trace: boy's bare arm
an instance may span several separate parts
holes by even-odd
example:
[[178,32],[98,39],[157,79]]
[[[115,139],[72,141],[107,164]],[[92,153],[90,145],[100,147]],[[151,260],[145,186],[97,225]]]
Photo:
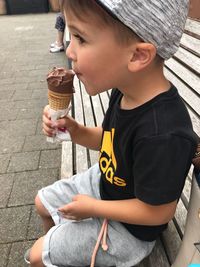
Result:
[[171,202],[171,203],[158,206],[149,205],[137,199],[121,200],[113,201],[97,200],[88,196],[84,195],[78,195],[74,197],[72,202],[64,206],[59,209],[65,217],[77,220],[93,217],[105,218],[113,220],[131,224],[148,225],[159,225],[164,224],[170,221],[173,217],[176,209],[177,201]]
[[97,213],[97,217],[103,217],[118,221],[132,224],[147,225],[159,225],[164,224],[168,222],[173,218],[177,204],[177,201],[172,202],[167,204],[157,206],[148,204],[141,201],[137,199],[129,199],[131,200],[109,201],[101,201],[103,200],[98,201],[95,209],[95,213]]
[[100,150],[101,145],[102,133],[102,127],[87,127],[80,124],[78,124],[76,130],[75,130],[71,132],[69,131],[71,135],[72,141],[77,144],[84,146],[90,149],[96,150]]

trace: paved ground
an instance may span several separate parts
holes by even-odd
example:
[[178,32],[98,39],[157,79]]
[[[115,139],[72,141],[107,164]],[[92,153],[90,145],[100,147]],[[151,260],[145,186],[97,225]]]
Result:
[[8,16],[0,16],[0,125],[0,267],[21,267],[26,266],[23,261],[23,256],[24,252],[31,244],[36,239],[42,234],[40,221],[35,212],[34,205],[34,197],[40,188],[59,179],[61,155],[61,146],[47,143],[41,131],[41,116],[43,108],[47,103],[47,89],[45,77],[49,69],[55,66],[66,66],[65,53],[53,54],[49,54],[49,44],[55,39],[56,31],[54,28],[55,14],[50,12],[49,14]]

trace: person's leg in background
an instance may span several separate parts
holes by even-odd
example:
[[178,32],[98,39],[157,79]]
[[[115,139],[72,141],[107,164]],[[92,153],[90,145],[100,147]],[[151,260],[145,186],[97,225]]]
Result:
[[65,28],[65,22],[64,15],[62,13],[58,13],[58,14],[56,18],[55,28],[57,29],[57,33],[56,40],[55,42],[51,44],[50,48],[50,52],[53,53],[60,52],[64,51],[64,41],[63,43]]

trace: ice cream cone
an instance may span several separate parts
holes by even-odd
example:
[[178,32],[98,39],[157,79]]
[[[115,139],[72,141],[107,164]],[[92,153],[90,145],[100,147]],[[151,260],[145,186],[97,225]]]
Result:
[[[75,91],[74,90],[73,83],[74,73],[72,70],[68,70],[64,68],[60,68],[54,67],[53,70],[48,73],[47,77],[48,91],[49,111],[50,116],[52,121],[56,121],[58,119],[64,117],[62,116],[66,116],[69,111],[70,107],[69,107],[72,96]],[[56,135],[53,137],[47,137],[47,141],[49,142],[53,142],[66,140],[70,140],[70,136],[66,129],[57,129]]]
[[50,108],[56,111],[59,110],[63,110],[68,108],[72,97],[72,95],[74,92],[73,82],[74,74],[72,70],[68,70],[64,68],[60,68],[54,67],[52,71],[49,72],[47,76],[48,90],[48,96],[49,104]]
[[56,111],[59,110],[64,110],[68,108],[73,95],[72,93],[70,94],[62,94],[48,90],[48,99],[50,108]]

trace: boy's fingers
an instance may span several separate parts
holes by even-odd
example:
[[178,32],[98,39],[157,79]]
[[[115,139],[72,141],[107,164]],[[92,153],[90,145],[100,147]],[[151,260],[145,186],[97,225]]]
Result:
[[47,106],[45,106],[43,110],[43,114],[48,118],[50,119],[50,115],[49,110],[50,109],[48,104]]
[[56,122],[56,126],[59,128],[66,128],[66,126],[67,118],[65,117],[62,118],[57,120]]
[[51,135],[55,134],[55,131],[57,131],[44,123],[42,123],[42,129],[45,134]]
[[51,127],[51,123],[52,123],[50,119],[44,114],[42,119],[44,124],[45,124],[50,127]]
[[49,105],[46,105],[43,110],[43,112],[48,113],[50,108]]

